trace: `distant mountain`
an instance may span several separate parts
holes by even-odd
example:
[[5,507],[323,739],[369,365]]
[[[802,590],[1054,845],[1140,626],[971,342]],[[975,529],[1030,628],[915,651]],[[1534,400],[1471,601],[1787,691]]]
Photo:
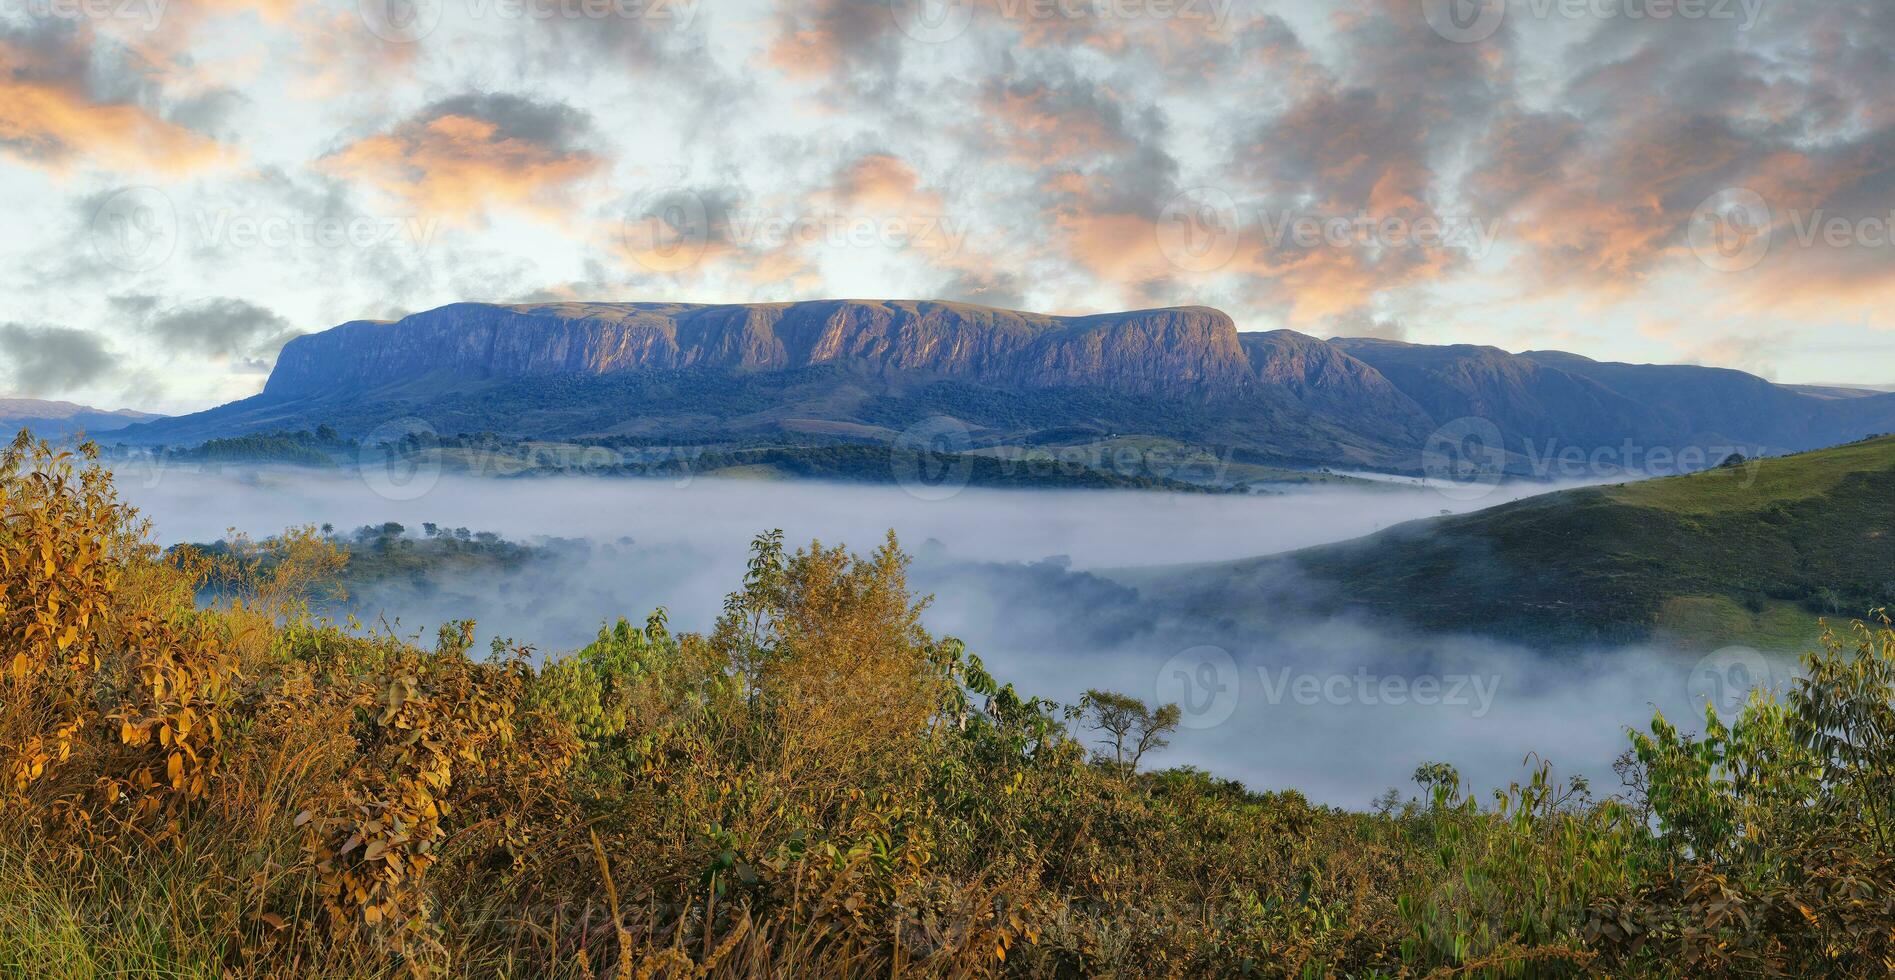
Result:
[[1430,630],[1491,634],[1548,645],[1635,641],[1658,637],[1710,648],[1736,643],[1787,650],[1813,642],[1819,616],[1847,619],[1895,601],[1895,436],[1758,461],[1683,476],[1545,494],[1469,514],[1411,522],[1353,541],[1276,556],[1155,574],[1145,590],[1203,614],[1271,605],[1266,596],[1325,612],[1350,611]]
[[57,439],[82,431],[88,434],[98,434],[122,429],[131,424],[162,418],[157,415],[129,410],[103,410],[68,402],[17,398],[0,398],[0,432],[9,438],[23,428],[30,429],[42,438]]
[[1415,401],[1430,418],[1442,422],[1474,416],[1496,423],[1511,449],[1548,440],[1583,446],[1615,445],[1628,436],[1643,443],[1675,439],[1685,434],[1652,424],[1648,407],[1587,377],[1491,347],[1466,345],[1426,346],[1385,340],[1337,338],[1330,344],[1373,367]]
[[1895,392],[1895,386],[1850,385],[1844,384],[1787,384],[1782,386],[1797,392],[1823,398],[1859,398]]
[[798,443],[819,432],[834,438],[885,439],[944,415],[965,424],[972,444],[1072,444],[1138,434],[1231,449],[1263,461],[1419,471],[1431,432],[1469,415],[1490,420],[1504,437],[1508,469],[1523,474],[1551,448],[1741,446],[1750,454],[1812,448],[1895,428],[1895,394],[1848,398],[1796,390],[1731,370],[1601,363],[1558,351],[1513,354],[1491,347],[1418,345],[1366,339],[1322,340],[1293,332],[1241,333],[1225,313],[1198,306],[1082,316],[1054,316],[943,302],[833,300],[774,304],[571,303],[532,305],[455,304],[392,321],[357,321],[289,341],[261,394],[209,411],[129,428],[126,441],[184,444],[238,434],[329,425],[357,437],[393,420],[420,418],[440,432],[664,442]]

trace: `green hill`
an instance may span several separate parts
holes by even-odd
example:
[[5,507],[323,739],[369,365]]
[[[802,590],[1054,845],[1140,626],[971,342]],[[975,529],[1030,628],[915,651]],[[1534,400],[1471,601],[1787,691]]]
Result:
[[1620,642],[1668,636],[1702,646],[1743,643],[1769,648],[1793,648],[1813,641],[1819,616],[1858,616],[1895,598],[1895,436],[1678,477],[1552,493],[1465,515],[1407,523],[1356,541],[1189,571],[1157,585],[1165,591],[1223,604],[1262,592],[1292,598],[1323,611],[1362,611],[1432,630],[1467,631],[1547,643]]

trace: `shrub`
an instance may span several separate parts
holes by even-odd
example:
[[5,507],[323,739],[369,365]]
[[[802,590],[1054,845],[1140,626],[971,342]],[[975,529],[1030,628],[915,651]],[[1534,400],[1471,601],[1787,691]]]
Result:
[[[1892,954],[1895,629],[1857,625],[1810,657],[1806,677],[1782,698],[1759,696],[1736,721],[1688,737],[1661,717],[1633,739],[1625,798],[1595,801],[1584,782],[1555,783],[1547,766],[1485,803],[1468,797],[1451,765],[1422,766],[1419,798],[1390,794],[1373,814],[1313,806],[1296,792],[1259,792],[1193,769],[1140,772],[1137,755],[1172,733],[1173,710],[1104,691],[1070,707],[1019,694],[956,641],[927,634],[895,539],[865,557],[818,544],[790,552],[775,532],[758,538],[746,577],[710,633],[673,633],[661,610],[638,627],[619,619],[579,652],[548,658],[503,644],[475,657],[468,622],[446,624],[432,648],[311,618],[307,603],[344,562],[333,539],[306,529],[260,545],[161,556],[93,461],[20,440],[0,463],[0,756],[7,776],[0,816],[0,971],[10,974],[724,976],[1240,976],[1879,975]],[[1103,759],[1067,726],[1081,719],[1108,738]]]

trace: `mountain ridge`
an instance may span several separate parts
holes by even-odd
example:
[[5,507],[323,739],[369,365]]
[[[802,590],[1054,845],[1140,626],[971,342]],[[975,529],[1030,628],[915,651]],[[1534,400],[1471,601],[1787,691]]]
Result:
[[112,432],[140,422],[160,419],[160,415],[127,409],[108,410],[66,401],[0,397],[0,429],[9,437],[20,429],[25,428],[44,438],[64,438],[79,432],[96,433]]
[[941,415],[961,422],[975,444],[1087,441],[1134,433],[1240,450],[1257,459],[1421,473],[1430,436],[1456,420],[1479,417],[1500,434],[1506,470],[1530,475],[1548,446],[1718,446],[1751,455],[1814,448],[1895,429],[1895,395],[1830,398],[1725,369],[1604,362],[1558,352],[1513,353],[1479,344],[1435,346],[1362,338],[1320,339],[1289,330],[1242,332],[1226,313],[1198,305],[1066,317],[931,300],[820,300],[761,304],[614,303],[454,304],[388,321],[358,320],[289,341],[261,394],[207,411],[126,429],[128,442],[177,442],[327,423],[353,436],[399,419],[418,419],[444,433],[491,431],[528,438],[635,439],[703,442],[796,442],[811,420],[899,433]]
[[844,361],[890,371],[923,371],[984,382],[1017,384],[1094,383],[1141,391],[1186,384],[1238,382],[1245,369],[1234,321],[1208,307],[1179,307],[1086,316],[1055,316],[933,301],[831,300],[772,304],[569,303],[536,305],[453,304],[393,321],[355,321],[287,343],[263,393],[281,396],[307,395],[340,373],[357,382],[394,381],[423,369],[488,377],[539,374],[602,374],[623,370],[786,370]]

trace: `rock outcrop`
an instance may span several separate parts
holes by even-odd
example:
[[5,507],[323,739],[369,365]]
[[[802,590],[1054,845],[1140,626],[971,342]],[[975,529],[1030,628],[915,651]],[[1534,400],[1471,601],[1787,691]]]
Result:
[[455,304],[389,322],[357,321],[293,340],[284,349],[264,391],[272,397],[298,397],[350,387],[373,388],[427,377],[478,380],[553,374],[603,374],[628,370],[697,368],[731,371],[776,371],[822,364],[848,364],[873,373],[917,373],[1004,386],[1100,386],[1126,392],[1155,393],[1200,386],[1238,387],[1255,377],[1231,318],[1216,309],[1189,307],[1070,317],[1033,314],[941,302],[817,301],[779,304],[709,305],[626,303],[523,306]]

